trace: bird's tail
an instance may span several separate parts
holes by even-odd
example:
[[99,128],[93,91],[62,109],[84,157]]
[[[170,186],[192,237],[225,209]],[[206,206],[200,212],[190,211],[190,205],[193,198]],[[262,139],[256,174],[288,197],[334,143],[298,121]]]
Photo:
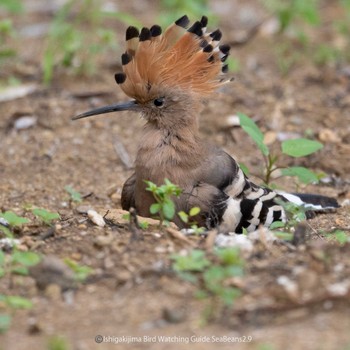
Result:
[[242,233],[244,228],[248,231],[254,231],[261,225],[268,227],[275,221],[287,222],[290,216],[288,204],[293,204],[306,212],[306,218],[312,218],[314,213],[328,211],[339,207],[337,200],[323,195],[309,194],[288,193],[280,191],[276,191],[258,186],[246,179],[246,185],[244,190],[239,197],[228,197],[226,203],[227,205],[222,217],[221,227],[224,231],[231,232]]

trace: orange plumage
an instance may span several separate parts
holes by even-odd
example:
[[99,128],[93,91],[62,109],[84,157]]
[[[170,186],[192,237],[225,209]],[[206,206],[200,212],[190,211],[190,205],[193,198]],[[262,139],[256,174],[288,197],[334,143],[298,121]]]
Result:
[[219,30],[206,34],[207,17],[202,17],[201,21],[197,21],[187,30],[189,22],[187,16],[183,16],[173,24],[169,26],[163,34],[160,27],[155,25],[150,28],[142,28],[141,33],[134,27],[129,27],[126,32],[126,52],[122,55],[123,73],[116,74],[116,81],[127,95],[141,102],[146,102],[153,97],[152,91],[175,86],[183,90],[187,90],[193,94],[206,95],[212,92],[218,87],[228,81],[220,77],[221,72],[225,72],[227,67],[224,63],[229,53],[229,45],[219,45],[221,34]]

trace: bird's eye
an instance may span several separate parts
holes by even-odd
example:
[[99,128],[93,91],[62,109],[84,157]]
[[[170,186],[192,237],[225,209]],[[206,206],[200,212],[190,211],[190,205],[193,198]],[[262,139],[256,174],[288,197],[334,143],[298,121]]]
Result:
[[158,98],[153,101],[153,102],[155,106],[160,108],[161,107],[164,105],[164,98],[162,97],[160,98]]

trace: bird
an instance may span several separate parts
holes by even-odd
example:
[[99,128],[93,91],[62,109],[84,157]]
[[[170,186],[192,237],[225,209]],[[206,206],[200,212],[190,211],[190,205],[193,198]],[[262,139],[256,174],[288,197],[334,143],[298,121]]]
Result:
[[[173,198],[177,212],[182,211],[188,213],[191,208],[199,206],[200,212],[195,218],[198,225],[210,229],[216,228],[222,232],[242,233],[256,230],[260,225],[269,227],[275,221],[287,222],[288,216],[283,203],[291,202],[304,208],[320,211],[339,207],[336,199],[320,195],[304,194],[295,194],[280,192],[253,183],[244,173],[235,159],[221,148],[208,142],[199,133],[199,118],[203,101],[211,97],[218,89],[232,80],[227,74],[228,68],[226,60],[230,53],[230,46],[221,42],[222,34],[221,30],[207,31],[208,18],[204,16],[190,25],[190,19],[185,14],[169,26],[164,32],[160,26],[143,27],[140,32],[134,25],[126,29],[126,48],[121,57],[122,71],[115,74],[115,81],[131,101],[100,107],[73,117],[74,120],[107,113],[122,111],[139,112],[145,121],[136,156],[134,172],[123,185],[121,203],[123,209],[135,208],[139,216],[151,217],[150,207],[154,201],[153,194],[146,190],[146,180],[161,186],[166,178],[183,189],[181,195]],[[173,221],[181,228],[187,226],[176,213]]]

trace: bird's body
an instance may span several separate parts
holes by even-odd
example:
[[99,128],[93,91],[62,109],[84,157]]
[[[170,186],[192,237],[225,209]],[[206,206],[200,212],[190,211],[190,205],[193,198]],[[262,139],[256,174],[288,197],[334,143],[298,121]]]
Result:
[[[201,101],[218,87],[230,81],[221,78],[221,72],[225,73],[228,67],[224,63],[229,53],[229,46],[220,44],[221,34],[219,30],[206,34],[207,20],[205,16],[186,31],[189,20],[184,15],[162,34],[159,26],[154,26],[149,29],[143,28],[140,34],[136,28],[129,27],[126,34],[126,52],[122,55],[123,73],[115,74],[116,81],[127,95],[133,97],[135,101],[120,105],[107,106],[79,115],[76,119],[93,115],[122,110],[138,110],[146,121],[136,157],[134,174],[124,184],[121,201],[123,209],[134,207],[141,216],[151,216],[150,207],[154,200],[152,194],[146,190],[145,179],[161,186],[166,178],[182,189],[182,194],[174,200],[177,211],[189,211],[193,206],[202,209],[196,219],[199,225],[209,228],[217,227],[226,232],[242,232],[243,228],[254,231],[260,224],[268,226],[275,220],[286,221],[286,214],[280,201],[291,201],[303,206],[315,209],[332,208],[338,206],[336,201],[328,197],[312,195],[295,195],[276,192],[256,185],[249,181],[233,158],[223,150],[208,143],[200,137],[198,126],[198,118],[201,108]],[[185,225],[176,215],[174,221],[180,226]],[[312,201],[307,203],[308,197]]]

